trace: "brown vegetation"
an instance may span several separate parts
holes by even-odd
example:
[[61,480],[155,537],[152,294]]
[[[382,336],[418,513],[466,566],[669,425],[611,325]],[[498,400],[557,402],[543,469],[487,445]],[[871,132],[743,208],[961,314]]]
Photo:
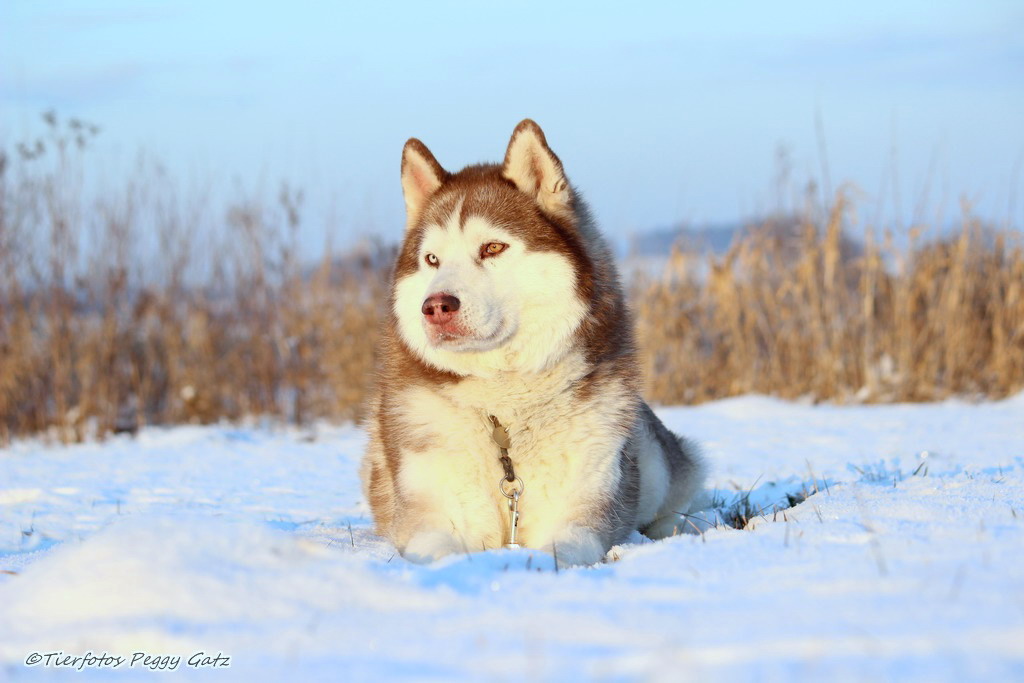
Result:
[[840,194],[823,227],[806,218],[795,234],[777,231],[771,222],[751,229],[720,258],[675,250],[660,277],[639,277],[636,287],[638,329],[649,399],[663,403],[690,403],[751,392],[834,401],[933,401],[953,395],[1003,397],[1024,388],[1024,254],[1018,234],[988,231],[967,215],[956,236],[920,243],[921,228],[912,228],[908,247],[894,248],[891,236],[880,247],[868,227],[863,250],[845,249],[844,228],[853,212]]
[[[210,218],[202,205],[180,200],[171,182],[157,170],[141,173],[107,202],[84,207],[79,152],[95,129],[76,121],[63,126],[53,120],[48,138],[0,158],[0,440],[41,432],[68,441],[160,424],[268,415],[302,423],[315,418],[359,419],[372,367],[374,340],[386,301],[391,250],[375,249],[333,260],[328,250],[319,266],[303,269],[296,254],[302,195],[284,187],[275,201],[241,200],[220,220]],[[868,241],[862,250],[849,250],[842,234],[851,212],[841,196],[824,226],[806,219],[795,237],[769,229],[750,231],[721,258],[676,250],[660,276],[635,276],[631,291],[650,398],[658,403],[690,403],[749,392],[843,401],[935,400],[954,394],[1000,397],[1024,388],[1024,251],[1005,234],[989,234],[968,217],[958,237],[897,248]]]
[[302,195],[284,187],[274,201],[240,200],[220,219],[210,219],[200,199],[181,200],[170,181],[156,168],[143,164],[132,182],[95,206],[83,207],[78,150],[87,145],[80,122],[61,127],[54,122],[46,139],[17,149],[18,174],[11,173],[11,159],[0,154],[0,444],[14,436],[45,432],[65,442],[136,429],[142,425],[213,421],[265,414],[303,423],[313,418],[358,419],[372,368],[374,339],[387,294],[387,250],[367,249],[334,262],[327,253],[319,264],[305,268],[296,255]]

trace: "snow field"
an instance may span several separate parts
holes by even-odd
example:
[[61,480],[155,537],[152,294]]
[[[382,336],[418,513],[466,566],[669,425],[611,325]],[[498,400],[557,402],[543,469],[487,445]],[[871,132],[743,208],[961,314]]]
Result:
[[[701,442],[712,465],[713,518],[749,519],[744,531],[726,525],[652,544],[636,534],[630,543],[613,549],[602,566],[555,571],[550,557],[532,551],[496,551],[452,557],[427,568],[410,565],[372,532],[356,474],[365,436],[357,428],[319,426],[312,430],[214,426],[147,429],[137,437],[63,448],[25,440],[0,455],[0,679],[64,678],[69,672],[57,666],[24,665],[31,652],[180,655],[176,670],[159,675],[234,680],[535,680],[873,680],[1021,680],[1024,676],[1024,401],[1023,395],[997,403],[838,407],[799,405],[755,396],[657,411],[671,428]],[[150,678],[154,671],[125,663],[117,668],[84,667],[79,675],[96,681]],[[231,668],[191,667],[187,659],[198,652],[231,656]]]

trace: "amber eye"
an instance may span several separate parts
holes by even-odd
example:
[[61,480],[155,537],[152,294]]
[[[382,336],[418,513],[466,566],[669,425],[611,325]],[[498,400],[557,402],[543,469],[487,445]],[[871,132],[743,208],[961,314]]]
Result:
[[436,268],[439,264],[439,260],[437,256],[432,253],[427,253],[425,256],[426,263]]
[[481,251],[481,258],[485,258],[497,255],[503,252],[508,246],[507,244],[496,242],[491,242],[482,246]]

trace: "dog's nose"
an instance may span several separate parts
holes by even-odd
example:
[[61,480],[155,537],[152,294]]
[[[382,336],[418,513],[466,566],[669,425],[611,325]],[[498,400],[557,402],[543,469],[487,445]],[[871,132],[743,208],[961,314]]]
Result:
[[444,293],[435,293],[428,297],[424,302],[421,309],[428,322],[435,324],[443,324],[448,322],[453,318],[460,307],[460,302],[458,298],[452,295]]

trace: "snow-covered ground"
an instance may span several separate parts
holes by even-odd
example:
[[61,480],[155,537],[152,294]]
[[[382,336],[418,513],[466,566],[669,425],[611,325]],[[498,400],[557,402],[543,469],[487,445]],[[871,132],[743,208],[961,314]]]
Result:
[[[355,427],[274,430],[220,426],[144,430],[139,436],[64,448],[26,440],[0,454],[0,679],[66,678],[125,680],[153,675],[139,652],[177,668],[164,677],[207,675],[210,680],[580,680],[1024,680],[1024,399],[1023,395],[999,403],[844,407],[796,405],[756,396],[657,411],[672,428],[701,441],[713,466],[712,485],[723,514],[751,517],[747,530],[722,527],[653,544],[638,536],[597,567],[554,572],[550,558],[526,551],[463,555],[427,567],[411,566],[372,533],[356,472],[365,436]],[[116,669],[87,665],[80,675],[58,666],[56,652],[78,658],[90,652],[126,658]]]

